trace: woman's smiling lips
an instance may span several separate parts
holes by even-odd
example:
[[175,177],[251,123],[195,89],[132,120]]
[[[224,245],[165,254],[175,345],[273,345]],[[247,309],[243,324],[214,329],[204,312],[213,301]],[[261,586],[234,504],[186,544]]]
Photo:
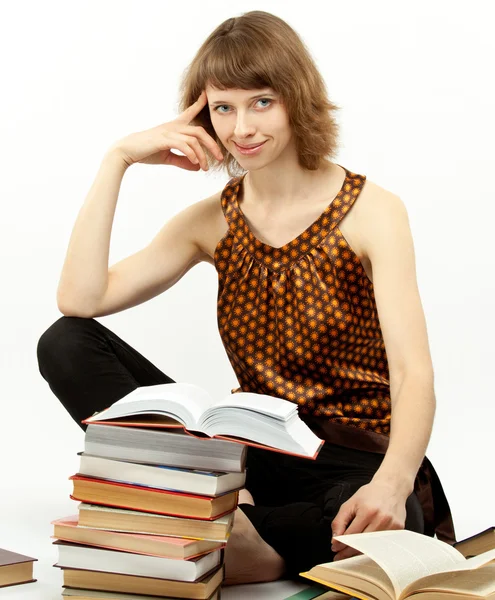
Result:
[[250,146],[252,147],[243,147],[234,142],[235,145],[239,152],[244,155],[251,155],[259,152],[264,144],[265,142],[255,145]]

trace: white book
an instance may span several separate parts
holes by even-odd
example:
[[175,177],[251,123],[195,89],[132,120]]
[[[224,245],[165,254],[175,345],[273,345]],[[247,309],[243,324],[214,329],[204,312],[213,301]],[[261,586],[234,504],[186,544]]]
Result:
[[[133,417],[137,423],[146,424],[146,416],[158,416],[163,419],[162,425],[171,425],[175,422],[180,424],[189,432],[199,432],[208,436],[246,443],[252,443],[291,454],[315,458],[323,443],[299,417],[297,404],[272,396],[247,392],[239,392],[215,401],[208,392],[199,386],[186,383],[172,383],[138,387],[106,409],[88,418],[84,422],[91,425],[100,422],[110,423],[112,420]],[[160,420],[148,422],[148,426],[160,426]]]
[[185,560],[147,555],[80,545],[61,541],[54,542],[58,549],[58,557],[57,567],[114,573],[179,581],[193,582],[220,564],[222,551],[217,550],[193,560]]
[[150,465],[119,460],[91,455],[86,453],[80,453],[80,464],[78,474],[86,476],[156,488],[209,496],[216,496],[234,490],[243,488],[246,477],[246,472],[236,473],[215,472],[181,468],[162,465]]
[[200,469],[223,472],[242,472],[245,467],[247,452],[247,445],[224,440],[207,438],[201,439],[188,435],[181,429],[162,429],[122,426],[107,425],[107,421],[96,424],[89,424],[86,430],[84,440],[84,449],[85,453],[97,456],[138,463],[173,466],[189,469]]

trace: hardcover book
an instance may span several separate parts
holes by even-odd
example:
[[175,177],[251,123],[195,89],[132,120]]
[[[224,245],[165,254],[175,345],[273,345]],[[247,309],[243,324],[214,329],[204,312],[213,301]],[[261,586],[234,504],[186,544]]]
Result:
[[200,519],[215,519],[234,510],[237,506],[238,498],[238,491],[234,491],[215,497],[201,496],[160,489],[151,488],[100,479],[89,478],[76,475],[69,478],[73,481],[73,493],[70,498],[87,503],[99,504],[167,515]]
[[[207,391],[197,385],[184,383],[171,383],[138,387],[106,409],[84,420],[86,424],[104,423],[117,425],[144,425],[159,427],[180,427],[192,435],[202,434],[209,437],[239,442],[314,459],[318,453],[323,443],[299,417],[297,404],[278,397],[248,392],[239,392],[215,401]],[[122,421],[115,421],[124,418],[128,420]]]
[[490,550],[475,557],[467,559],[449,544],[428,536],[405,530],[392,530],[335,536],[335,539],[365,554],[318,565],[300,575],[318,583],[363,600],[402,600],[412,597],[416,600],[495,600],[495,550]]
[[162,535],[217,542],[227,542],[233,526],[234,512],[210,521],[187,518],[181,518],[158,514],[91,504],[81,502],[79,505],[78,526],[121,532]]
[[4,549],[0,549],[0,587],[16,585],[23,583],[28,583],[36,581],[33,577],[33,567],[34,563],[37,559]]
[[54,529],[54,538],[64,541],[80,544],[155,556],[161,556],[176,559],[186,560],[194,558],[224,547],[226,543],[215,541],[190,539],[166,536],[148,535],[105,530],[79,526],[78,521],[78,514],[53,521]]

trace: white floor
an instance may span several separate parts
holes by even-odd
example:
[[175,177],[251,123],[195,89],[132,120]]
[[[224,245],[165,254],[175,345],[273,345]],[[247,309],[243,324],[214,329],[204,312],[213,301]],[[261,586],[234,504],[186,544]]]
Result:
[[[42,489],[35,493],[29,491],[25,488],[13,486],[8,491],[8,496],[3,495],[1,504],[2,510],[0,518],[0,547],[38,558],[34,565],[34,571],[37,582],[23,585],[0,588],[0,600],[61,600],[62,580],[61,571],[53,566],[57,559],[57,553],[50,537],[52,533],[51,521],[57,518],[77,513],[77,503],[69,499],[64,499],[55,489],[53,495],[48,490]],[[291,581],[280,581],[268,583],[225,587],[222,592],[222,600],[253,600],[282,600],[309,586]],[[32,468],[36,468],[36,462],[34,457]]]

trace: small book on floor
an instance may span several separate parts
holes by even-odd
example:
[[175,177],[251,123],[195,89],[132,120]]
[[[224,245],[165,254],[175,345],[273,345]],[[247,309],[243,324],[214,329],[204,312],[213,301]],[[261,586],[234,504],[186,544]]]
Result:
[[495,528],[493,526],[481,532],[460,541],[454,544],[454,547],[462,553],[467,558],[474,556],[495,548]]
[[495,550],[490,550],[475,557],[467,559],[452,546],[434,538],[406,530],[394,530],[335,536],[335,539],[364,554],[333,562],[317,565],[300,575],[320,584],[364,600],[403,600],[410,597],[416,600],[490,600],[495,599]]
[[78,474],[83,476],[122,482],[131,482],[136,485],[165,489],[198,495],[215,496],[243,488],[246,477],[246,472],[236,473],[215,472],[180,468],[161,465],[150,465],[130,462],[90,455],[86,453],[79,453],[80,463]]
[[63,585],[67,588],[98,590],[131,594],[177,598],[183,598],[201,600],[209,600],[221,585],[224,577],[224,569],[223,565],[194,582],[187,582],[148,577],[79,569],[62,568]]
[[85,477],[75,475],[69,478],[73,483],[73,492],[70,498],[87,503],[111,506],[140,511],[183,517],[208,520],[215,519],[236,509],[238,501],[238,492],[234,491],[215,497],[188,494],[167,490],[138,486],[132,484]]
[[149,555],[166,557],[174,559],[188,560],[225,547],[225,542],[189,539],[174,537],[118,532],[79,526],[78,521],[78,514],[53,521],[54,533],[52,537],[65,541],[80,544]]
[[172,466],[189,469],[200,469],[221,472],[234,472],[239,473],[244,472],[247,454],[247,445],[222,440],[197,438],[185,434],[182,429],[149,429],[137,427],[126,427],[108,426],[103,424],[93,425],[89,424],[86,430],[84,438],[84,450],[86,454],[137,463]]
[[38,559],[23,555],[15,552],[0,548],[0,588],[25,583],[29,583],[37,581],[33,577],[33,565]]
[[[65,599],[78,600],[154,600],[153,596],[137,594],[131,594],[115,592],[110,592],[94,590],[89,590],[63,587],[62,597]],[[220,600],[221,589],[219,587],[207,600]],[[176,596],[173,598],[169,596],[160,596],[157,600],[177,600]]]
[[248,392],[239,392],[215,401],[207,391],[197,385],[185,383],[171,383],[138,387],[106,409],[84,420],[85,424],[102,422],[115,425],[145,425],[149,427],[180,427],[192,435],[202,434],[209,437],[232,441],[314,459],[317,455],[323,443],[299,417],[297,404],[284,399],[273,396]]
[[81,502],[78,507],[78,523],[81,527],[124,532],[179,537],[216,542],[227,542],[233,527],[234,516],[233,512],[213,520],[201,520],[186,518],[181,518],[158,514],[91,504]]
[[222,558],[222,550],[216,550],[195,559],[183,560],[139,554],[75,544],[58,540],[52,543],[58,548],[58,560],[56,566],[63,568],[92,570],[120,574],[188,582],[194,582],[220,565]]

